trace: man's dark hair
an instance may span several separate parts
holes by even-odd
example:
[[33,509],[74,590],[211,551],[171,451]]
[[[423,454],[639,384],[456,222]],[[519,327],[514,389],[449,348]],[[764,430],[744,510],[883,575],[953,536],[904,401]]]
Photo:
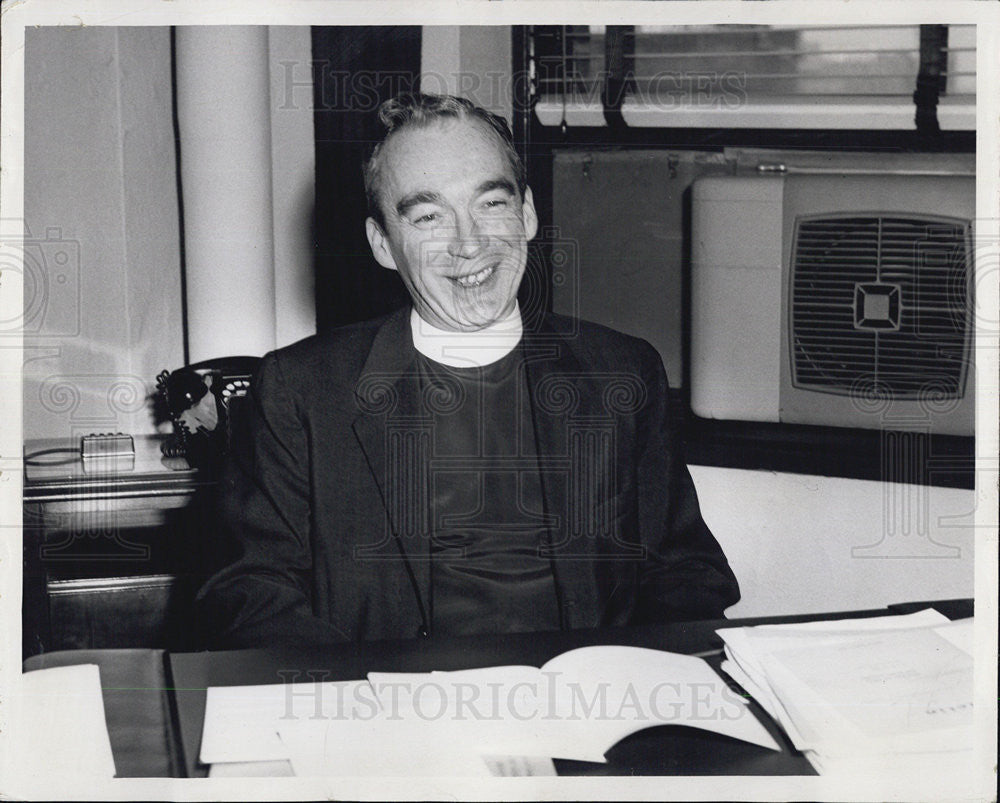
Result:
[[485,124],[495,137],[514,174],[518,191],[523,197],[527,184],[525,167],[514,146],[512,133],[505,119],[461,97],[406,92],[384,102],[378,108],[378,118],[385,130],[363,167],[363,174],[369,215],[384,229],[385,221],[379,199],[380,189],[380,158],[383,147],[392,135],[410,126],[425,126],[442,119],[460,119],[477,120]]

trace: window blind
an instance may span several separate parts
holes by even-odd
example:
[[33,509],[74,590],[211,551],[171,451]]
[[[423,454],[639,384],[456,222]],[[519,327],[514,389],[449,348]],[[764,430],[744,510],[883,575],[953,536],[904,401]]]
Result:
[[530,42],[538,119],[545,125],[604,125],[616,122],[631,126],[905,129],[916,128],[918,108],[924,113],[920,124],[939,125],[941,129],[966,130],[975,128],[975,25],[783,26],[740,25],[640,26],[550,26],[533,28]]

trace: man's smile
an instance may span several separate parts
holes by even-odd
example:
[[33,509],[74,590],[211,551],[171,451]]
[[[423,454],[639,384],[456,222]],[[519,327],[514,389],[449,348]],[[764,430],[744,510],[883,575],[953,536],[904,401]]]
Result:
[[491,265],[476,273],[457,277],[453,277],[453,281],[462,287],[467,288],[477,287],[483,284],[486,280],[490,278],[496,269],[496,265]]

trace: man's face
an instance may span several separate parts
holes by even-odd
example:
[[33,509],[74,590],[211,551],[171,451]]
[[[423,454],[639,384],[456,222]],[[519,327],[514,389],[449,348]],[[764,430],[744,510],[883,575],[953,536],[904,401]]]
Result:
[[384,229],[369,217],[365,228],[376,260],[386,268],[398,270],[420,318],[440,328],[453,331],[476,331],[512,313],[527,260],[527,241],[535,235],[538,223],[529,189],[521,199],[512,170],[493,135],[484,124],[474,120],[443,119],[422,127],[414,126],[396,133],[385,145],[381,155],[380,203],[386,222]]

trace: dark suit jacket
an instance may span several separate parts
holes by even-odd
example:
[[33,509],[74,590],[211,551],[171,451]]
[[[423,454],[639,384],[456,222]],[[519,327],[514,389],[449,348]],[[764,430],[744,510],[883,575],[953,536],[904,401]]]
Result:
[[[198,593],[203,614],[214,629],[213,646],[261,646],[284,641],[315,643],[415,636],[420,628],[429,582],[428,546],[424,513],[426,479],[420,467],[428,417],[421,396],[407,308],[382,319],[341,328],[266,355],[256,376],[240,422],[234,422],[233,453],[222,479],[222,535],[228,548],[223,567]],[[720,548],[702,520],[691,478],[682,460],[668,406],[668,385],[659,355],[647,342],[593,324],[548,314],[525,337],[526,370],[549,540],[543,549],[552,559],[562,626],[572,628],[717,617],[740,598],[737,583]]]

